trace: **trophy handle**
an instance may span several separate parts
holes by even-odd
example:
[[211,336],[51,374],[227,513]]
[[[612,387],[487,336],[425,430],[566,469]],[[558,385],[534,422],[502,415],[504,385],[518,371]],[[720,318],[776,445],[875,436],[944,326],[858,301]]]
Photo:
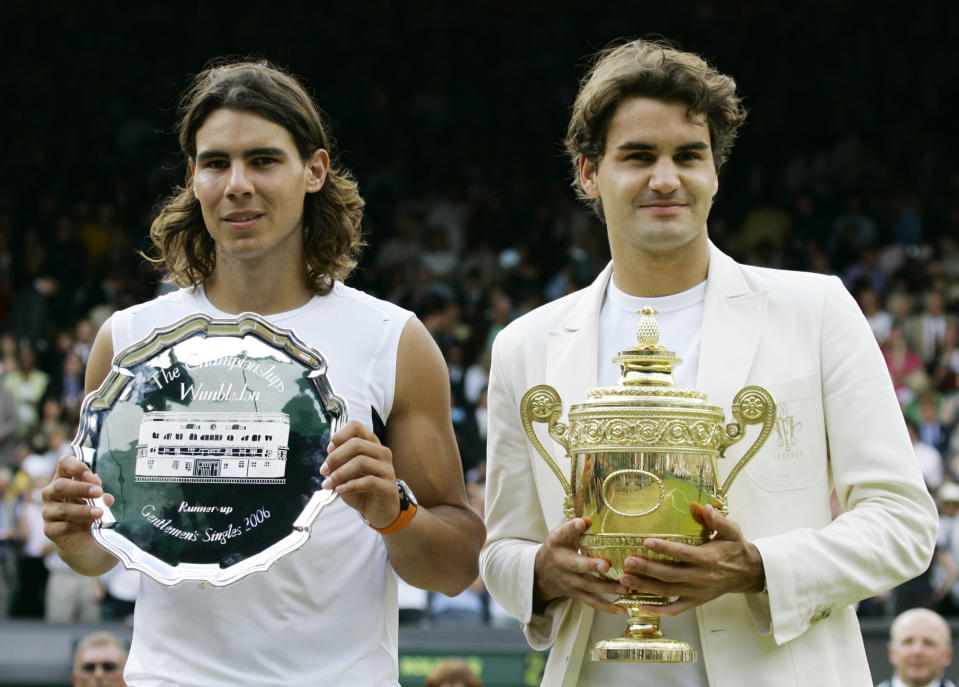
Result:
[[539,440],[533,428],[534,421],[548,423],[548,432],[552,438],[569,452],[568,433],[568,426],[557,421],[562,412],[562,401],[557,391],[549,385],[538,385],[529,389],[523,396],[520,406],[520,413],[523,426],[529,440],[540,455],[546,462],[560,481],[566,494],[568,507],[570,503],[572,490],[569,482],[559,467]]
[[766,441],[772,431],[776,416],[776,408],[774,400],[768,391],[758,386],[747,386],[739,391],[733,400],[732,414],[736,422],[726,425],[725,432],[727,437],[719,451],[720,457],[724,457],[725,451],[728,447],[742,439],[745,433],[745,425],[763,424],[756,440],[730,472],[723,484],[714,496],[712,505],[720,508],[725,515],[727,508],[726,497],[733,481]]

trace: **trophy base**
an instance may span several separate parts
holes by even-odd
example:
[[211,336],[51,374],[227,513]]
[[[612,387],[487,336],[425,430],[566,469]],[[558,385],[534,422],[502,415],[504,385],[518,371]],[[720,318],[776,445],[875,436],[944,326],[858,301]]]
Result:
[[677,640],[662,637],[650,638],[617,637],[598,642],[591,651],[591,658],[595,661],[637,662],[692,663],[697,661],[696,651],[687,643]]

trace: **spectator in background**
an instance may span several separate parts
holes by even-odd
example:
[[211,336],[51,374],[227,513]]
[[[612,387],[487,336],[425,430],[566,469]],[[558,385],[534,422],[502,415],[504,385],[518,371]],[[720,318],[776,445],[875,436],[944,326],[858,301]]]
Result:
[[49,379],[49,374],[35,367],[35,356],[32,348],[27,345],[20,345],[18,357],[18,369],[3,374],[2,382],[14,397],[17,406],[18,422],[17,435],[22,438],[28,436],[38,420],[38,405],[46,390]]
[[936,608],[940,613],[951,615],[959,614],[959,589],[956,585],[959,580],[959,539],[957,539],[957,515],[959,515],[959,484],[952,482],[944,482],[936,493],[936,499],[940,515],[936,549],[931,578],[931,586],[935,589],[938,600]]
[[880,262],[878,249],[876,245],[869,245],[863,249],[858,259],[849,266],[842,278],[848,289],[853,292],[860,286],[870,288],[878,293],[884,293],[888,290],[889,275]]
[[483,687],[482,679],[462,660],[447,660],[436,667],[423,683],[423,687]]
[[892,318],[892,324],[905,328],[909,319],[912,315],[912,299],[906,291],[897,288],[891,291],[886,298],[886,309],[890,314]]
[[103,596],[100,608],[102,620],[119,620],[126,621],[132,624],[133,615],[140,582],[140,573],[135,570],[130,570],[121,565],[117,565],[99,578]]
[[7,490],[11,482],[12,472],[9,467],[0,463],[0,619],[6,617],[12,588],[15,580],[16,570],[14,543],[16,532],[14,523],[12,503],[8,503]]
[[397,275],[400,283],[409,281],[412,277],[412,265],[418,260],[423,249],[419,237],[419,222],[415,214],[408,212],[400,212],[397,217],[393,235],[379,244],[375,251],[376,257],[374,264],[374,270],[389,284],[389,275]]
[[943,403],[943,395],[931,388],[920,391],[916,400],[906,408],[906,415],[912,418],[916,423],[919,440],[933,447],[941,454],[946,450],[949,442],[949,427],[943,416],[943,412],[949,413],[952,405]]
[[880,346],[884,345],[888,338],[893,324],[893,319],[890,313],[881,308],[879,293],[873,288],[866,286],[859,289],[857,293],[857,300]]
[[81,639],[77,646],[74,657],[71,681],[73,687],[126,687],[123,674],[128,652],[127,646],[113,634],[108,632],[96,632]]
[[945,331],[943,340],[937,350],[932,371],[932,381],[935,388],[941,392],[954,392],[959,391],[959,383],[957,383],[957,375],[959,375],[959,325],[955,322],[948,322]]
[[[942,484],[936,493],[936,499],[940,514],[939,533],[937,539],[937,546],[944,548],[949,548],[956,529],[957,522],[956,518],[959,513],[959,484],[949,481]],[[959,556],[957,556],[957,563],[959,563]]]
[[50,481],[49,473],[32,475],[29,488],[24,492],[18,520],[19,537],[23,542],[22,554],[19,561],[18,590],[11,615],[18,617],[35,618],[44,618],[46,585],[48,572],[44,564],[44,557],[55,549],[52,543],[44,534],[42,511],[41,489]]
[[864,249],[877,241],[879,237],[878,227],[874,219],[865,210],[862,196],[855,192],[849,192],[845,200],[845,210],[832,223],[830,234],[826,247],[829,253],[833,266],[840,272],[845,271],[850,264],[856,260]]
[[464,395],[467,402],[476,406],[480,401],[480,397],[482,393],[488,386],[491,355],[489,350],[483,350],[479,354],[475,362],[467,368],[464,379]]
[[101,620],[100,601],[102,594],[98,578],[82,575],[72,570],[57,554],[51,545],[43,560],[44,565],[48,572],[45,590],[44,617],[48,623],[96,623]]
[[918,352],[910,348],[900,325],[896,324],[890,329],[889,336],[883,349],[883,354],[900,404],[905,405],[912,401],[914,397],[914,393],[910,386],[913,382],[913,376],[923,372],[922,360]]
[[473,407],[466,405],[456,405],[454,400],[451,406],[451,419],[457,443],[464,472],[466,473],[485,460],[485,441],[480,436]]
[[19,416],[16,402],[10,391],[5,384],[0,384],[0,466],[13,466],[13,459],[18,441],[17,432],[19,425]]
[[18,359],[18,345],[16,337],[10,332],[3,332],[0,336],[0,376],[15,370],[19,368]]
[[946,335],[947,324],[957,324],[957,319],[955,315],[945,313],[943,296],[938,290],[928,290],[924,297],[924,306],[922,312],[910,318],[907,322],[906,334],[910,347],[919,353],[924,364],[931,367],[935,361],[936,355],[942,345]]
[[458,265],[458,260],[456,255],[450,247],[448,237],[442,228],[437,226],[429,226],[426,232],[423,250],[420,255],[421,263],[426,269],[431,279],[437,281],[446,281],[451,279]]
[[888,644],[889,660],[894,669],[893,677],[881,683],[876,687],[956,687],[952,681],[944,678],[945,670],[951,663],[953,654],[951,630],[948,624],[939,614],[925,608],[914,608],[897,615],[890,628],[890,639]]
[[73,349],[80,357],[86,366],[96,331],[96,329],[90,319],[86,318],[82,318],[76,322],[75,328]]
[[[40,402],[40,420],[34,432],[42,436],[45,451],[60,447],[65,443],[64,438],[65,434],[64,423],[65,425],[64,410],[57,395],[49,392]],[[58,435],[56,439],[51,438],[54,434]]]
[[[465,354],[462,345],[454,340],[443,350],[450,379],[451,391],[451,399],[454,407],[462,407],[466,405],[464,392],[465,362]],[[435,332],[433,337],[436,338]]]
[[941,453],[933,446],[921,440],[919,434],[919,429],[914,420],[907,418],[907,424],[918,464],[922,473],[927,489],[934,493],[942,484],[944,476],[944,467]]
[[513,309],[513,303],[506,291],[500,288],[494,288],[491,292],[488,299],[489,305],[489,315],[490,325],[486,335],[484,350],[487,354],[491,351],[493,342],[497,335],[505,326],[511,322],[514,316]]
[[480,443],[482,453],[485,461],[488,423],[488,408],[487,404],[488,390],[484,385],[474,409],[473,414],[477,435],[477,439]]
[[77,420],[84,395],[84,379],[85,367],[82,359],[76,351],[71,348],[63,353],[59,373],[56,378],[56,385],[52,387],[48,395],[52,395],[57,399],[63,410],[63,419],[72,423]]

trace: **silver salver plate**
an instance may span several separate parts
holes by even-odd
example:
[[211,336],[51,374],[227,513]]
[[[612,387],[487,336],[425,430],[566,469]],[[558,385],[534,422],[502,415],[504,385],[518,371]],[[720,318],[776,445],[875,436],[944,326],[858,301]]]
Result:
[[72,445],[75,453],[102,480],[104,491],[115,496],[114,505],[107,506],[103,497],[90,501],[104,510],[92,531],[96,541],[126,565],[167,586],[192,579],[223,587],[253,572],[265,571],[279,559],[305,545],[316,517],[336,496],[334,491],[321,489],[320,467],[326,458],[330,437],[347,421],[347,402],[335,394],[327,377],[327,363],[322,354],[301,342],[292,331],[277,327],[256,314],[244,313],[233,319],[215,319],[199,312],[167,327],[155,329],[148,337],[116,354],[108,377],[83,403],[78,431]]

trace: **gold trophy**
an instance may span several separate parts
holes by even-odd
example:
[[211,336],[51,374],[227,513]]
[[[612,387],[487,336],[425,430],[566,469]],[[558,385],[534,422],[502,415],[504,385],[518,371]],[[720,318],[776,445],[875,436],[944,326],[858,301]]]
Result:
[[[710,504],[727,514],[726,498],[732,482],[769,436],[775,421],[775,404],[770,394],[760,386],[746,386],[735,395],[732,408],[733,423],[725,424],[723,409],[706,404],[706,393],[674,386],[672,368],[681,362],[672,351],[658,345],[659,331],[652,308],[644,308],[637,331],[638,345],[624,349],[614,360],[623,370],[617,385],[589,390],[586,402],[569,407],[568,424],[558,423],[563,408],[559,394],[549,385],[538,385],[526,391],[519,410],[528,439],[558,477],[566,492],[564,517],[585,517],[592,523],[581,539],[581,552],[610,562],[606,577],[618,581],[629,555],[675,563],[675,559],[645,549],[644,539],[650,537],[696,545],[704,543],[703,528],[691,515],[690,503]],[[696,652],[688,643],[663,636],[658,616],[640,614],[640,605],[666,606],[668,598],[629,591],[614,602],[628,610],[628,628],[622,636],[598,642],[592,651],[592,660],[643,662],[696,662]],[[717,483],[717,458],[723,458],[726,449],[743,438],[746,425],[762,424],[758,438],[736,464],[720,487]],[[548,434],[564,448],[572,463],[570,482],[543,446],[532,427],[534,422],[548,423]]]

